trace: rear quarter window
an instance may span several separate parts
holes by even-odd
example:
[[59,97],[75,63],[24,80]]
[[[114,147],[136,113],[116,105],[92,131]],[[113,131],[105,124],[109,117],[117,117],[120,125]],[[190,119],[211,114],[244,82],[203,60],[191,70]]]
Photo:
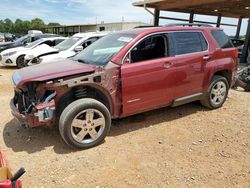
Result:
[[175,32],[170,35],[172,35],[171,39],[172,37],[171,43],[174,43],[170,46],[175,46],[174,49],[175,52],[174,53],[175,55],[179,55],[193,53],[205,51],[208,49],[208,45],[206,40],[201,32],[191,31],[193,32]]
[[226,34],[221,30],[213,30],[215,31],[211,31],[212,35],[217,42],[220,47],[221,48],[225,49],[226,48],[232,48],[234,47],[232,42]]

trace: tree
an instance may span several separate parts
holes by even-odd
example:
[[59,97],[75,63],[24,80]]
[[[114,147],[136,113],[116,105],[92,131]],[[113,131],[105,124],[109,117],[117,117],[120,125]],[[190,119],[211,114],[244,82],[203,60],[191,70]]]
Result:
[[4,23],[1,19],[0,22],[0,33],[4,33],[5,29],[4,31],[5,27],[4,29]]
[[21,35],[27,34],[29,30],[40,30],[44,31],[44,29],[46,26],[60,26],[60,24],[55,22],[50,23],[47,25],[46,25],[42,19],[36,18],[30,21],[24,21],[20,19],[16,19],[16,20],[14,23],[9,19],[8,18],[4,20],[0,20],[0,33],[9,33]]
[[30,21],[23,21],[23,26],[24,30],[23,28],[24,33],[22,34],[27,34],[30,29],[31,29],[31,25]]
[[61,24],[52,22],[47,25],[48,26],[61,26],[59,25]]
[[30,22],[28,21],[23,21],[19,19],[17,19],[14,24],[14,33],[17,34],[23,35],[27,33],[30,28]]
[[44,21],[38,18],[34,18],[36,19],[31,20],[30,29],[35,30],[44,30],[45,25],[46,26],[44,22],[42,22]]
[[13,33],[12,32],[14,28],[14,25],[12,21],[9,19],[5,19],[4,22],[4,26],[5,30],[4,28],[5,32],[9,33]]

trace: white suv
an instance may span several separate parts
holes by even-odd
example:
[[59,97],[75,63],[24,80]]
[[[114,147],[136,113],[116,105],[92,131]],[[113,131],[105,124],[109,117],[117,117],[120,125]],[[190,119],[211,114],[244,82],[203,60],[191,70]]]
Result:
[[[51,48],[51,51],[47,51],[43,53],[41,52],[40,54],[34,53],[30,53],[26,55],[25,60],[28,65],[57,61],[60,59],[65,59],[74,56],[81,51],[102,37],[108,34],[108,32],[91,32],[87,33],[79,33],[74,35],[58,45],[53,48]],[[56,49],[57,51],[54,50]]]
[[0,60],[3,66],[16,66],[19,68],[21,68],[25,66],[24,56],[32,50],[42,45],[54,46],[60,43],[66,39],[65,37],[53,37],[51,38],[43,38],[35,41],[23,47],[18,47],[5,50],[4,51],[0,53]]

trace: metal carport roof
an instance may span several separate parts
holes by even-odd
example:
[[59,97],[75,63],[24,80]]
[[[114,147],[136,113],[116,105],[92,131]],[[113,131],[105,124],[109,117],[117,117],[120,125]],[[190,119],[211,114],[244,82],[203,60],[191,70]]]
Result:
[[[237,26],[236,37],[237,39],[240,33],[242,21],[243,18],[250,18],[250,4],[250,0],[146,0],[142,1],[133,3],[134,6],[143,7],[154,16],[154,24],[155,26],[159,25],[159,19],[167,19],[179,21],[187,21],[190,23],[197,23],[216,24],[217,27],[220,27],[222,25],[233,26]],[[250,44],[250,19],[249,20],[245,42],[243,50],[241,59],[241,63],[246,63]],[[160,16],[160,11],[166,11],[181,12],[185,13],[189,13],[190,15],[189,19],[175,18]],[[218,18],[216,23],[211,22],[207,21],[202,21],[194,20],[194,14],[217,16]],[[221,18],[224,17],[239,18],[238,25],[228,24],[221,23]],[[149,10],[148,8],[154,8],[154,13]]]

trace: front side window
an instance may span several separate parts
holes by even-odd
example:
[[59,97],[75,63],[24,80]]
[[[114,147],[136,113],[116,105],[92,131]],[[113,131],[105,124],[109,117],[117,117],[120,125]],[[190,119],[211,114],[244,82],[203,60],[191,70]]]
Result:
[[157,36],[148,37],[141,42],[135,47],[132,50],[130,54],[130,63],[134,63],[144,61],[156,59],[161,58],[163,58],[167,56],[167,39],[165,36],[161,35],[157,35]]
[[179,55],[193,53],[205,51],[208,49],[208,45],[202,33],[198,32],[175,32],[171,34],[172,36],[172,42],[175,47],[175,55]]
[[42,44],[45,44],[49,46],[54,46],[55,42],[54,44],[54,41],[52,41],[48,40],[50,41],[46,41]]

